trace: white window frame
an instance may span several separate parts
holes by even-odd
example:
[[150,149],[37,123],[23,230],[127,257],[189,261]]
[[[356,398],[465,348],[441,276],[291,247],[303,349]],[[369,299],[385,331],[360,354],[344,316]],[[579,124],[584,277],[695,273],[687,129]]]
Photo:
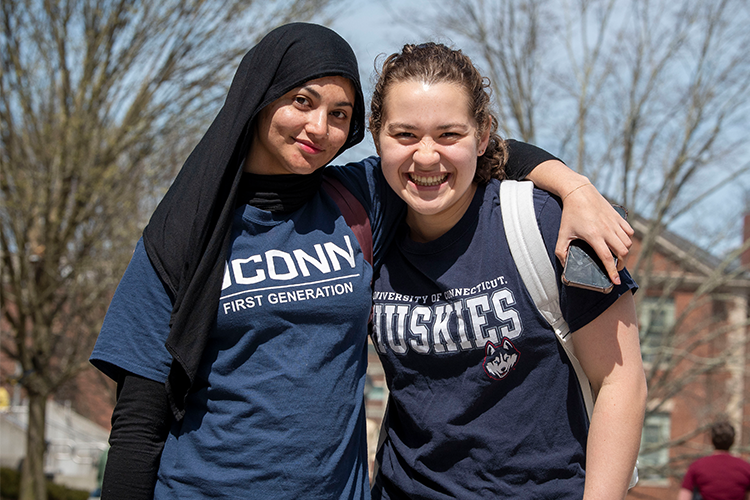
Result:
[[[642,298],[640,305],[639,317],[640,323],[639,327],[640,331],[641,349],[643,359],[646,364],[651,363],[658,353],[658,351],[664,344],[664,336],[668,334],[673,328],[675,323],[675,305],[673,297],[647,297]],[[662,324],[654,324],[657,315],[659,315]]]
[[[665,447],[656,451],[646,454],[639,453],[638,459],[640,480],[654,483],[655,482],[659,483],[669,481],[666,473],[669,460],[669,447]],[[651,445],[669,442],[671,434],[671,415],[668,413],[655,413],[645,418],[641,441],[641,449]]]

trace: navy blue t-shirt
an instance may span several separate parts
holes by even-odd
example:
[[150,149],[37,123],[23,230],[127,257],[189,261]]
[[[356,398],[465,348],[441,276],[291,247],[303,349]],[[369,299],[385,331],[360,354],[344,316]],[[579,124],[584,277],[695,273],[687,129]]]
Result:
[[[366,367],[366,333],[371,304],[372,266],[366,262],[355,237],[331,199],[321,190],[307,205],[292,214],[280,217],[246,205],[236,211],[215,327],[187,402],[185,419],[174,425],[163,450],[154,498],[270,498],[360,499],[369,497],[363,393]],[[163,344],[168,336],[172,302],[166,287],[158,278],[140,242],[113,299],[90,361],[114,378],[121,369],[159,382],[166,381],[172,358]],[[380,229],[385,208],[372,216],[376,259],[380,255],[386,233]],[[358,169],[359,183],[366,185],[364,168]]]
[[[213,495],[247,498],[364,498],[368,496],[365,453],[364,411],[362,401],[366,357],[364,331],[372,293],[367,285],[373,271],[364,261],[355,237],[328,196],[321,193],[292,215],[277,217],[251,207],[238,208],[233,227],[233,245],[225,267],[225,278],[217,314],[217,323],[188,402],[185,419],[173,427],[162,456],[155,498],[201,498]],[[90,361],[115,380],[123,370],[160,382],[166,381],[172,359],[165,346],[173,302],[168,289],[156,274],[140,241],[113,299]],[[340,179],[362,203],[370,217],[373,232],[374,266],[377,270],[393,233],[394,224],[404,213],[404,203],[388,187],[379,168],[379,158],[373,157],[345,167],[328,167],[329,172]]]
[[[386,440],[379,452],[380,471],[373,490],[373,499],[470,499],[499,498],[580,499],[583,493],[587,418],[577,377],[549,325],[539,313],[517,271],[505,238],[498,195],[499,181],[492,181],[487,187],[479,187],[471,205],[459,223],[441,237],[429,243],[417,243],[408,238],[408,227],[403,224],[384,260],[380,275],[375,284],[372,338],[384,367],[390,393]],[[624,270],[621,274],[623,284],[606,294],[561,286],[561,308],[572,332],[588,323],[636,284]],[[554,254],[561,212],[559,201],[541,190],[533,191],[538,221],[548,252],[560,276],[560,266]]]

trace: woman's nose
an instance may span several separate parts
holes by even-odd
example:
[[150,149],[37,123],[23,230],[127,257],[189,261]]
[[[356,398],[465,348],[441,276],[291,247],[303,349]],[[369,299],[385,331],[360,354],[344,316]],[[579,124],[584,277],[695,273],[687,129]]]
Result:
[[428,139],[420,141],[413,155],[413,159],[415,163],[423,165],[431,165],[439,161],[440,156],[435,147],[434,141]]
[[320,137],[325,136],[328,131],[328,127],[327,112],[324,110],[317,110],[310,113],[306,129],[309,134]]

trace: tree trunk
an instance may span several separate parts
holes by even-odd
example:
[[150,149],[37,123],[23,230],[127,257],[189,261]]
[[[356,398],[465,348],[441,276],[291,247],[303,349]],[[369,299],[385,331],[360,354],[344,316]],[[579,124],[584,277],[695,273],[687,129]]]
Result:
[[45,439],[45,427],[47,399],[45,395],[30,393],[28,407],[28,424],[26,446],[26,456],[23,462],[19,496],[19,500],[47,500],[46,481],[44,471]]

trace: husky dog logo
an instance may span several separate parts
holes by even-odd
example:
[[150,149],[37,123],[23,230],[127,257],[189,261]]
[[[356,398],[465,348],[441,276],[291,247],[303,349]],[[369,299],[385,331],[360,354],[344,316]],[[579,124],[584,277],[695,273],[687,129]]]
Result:
[[484,370],[490,378],[497,380],[503,380],[517,364],[520,353],[508,338],[503,338],[499,345],[495,345],[491,342],[487,342],[485,348],[485,357],[483,363]]

